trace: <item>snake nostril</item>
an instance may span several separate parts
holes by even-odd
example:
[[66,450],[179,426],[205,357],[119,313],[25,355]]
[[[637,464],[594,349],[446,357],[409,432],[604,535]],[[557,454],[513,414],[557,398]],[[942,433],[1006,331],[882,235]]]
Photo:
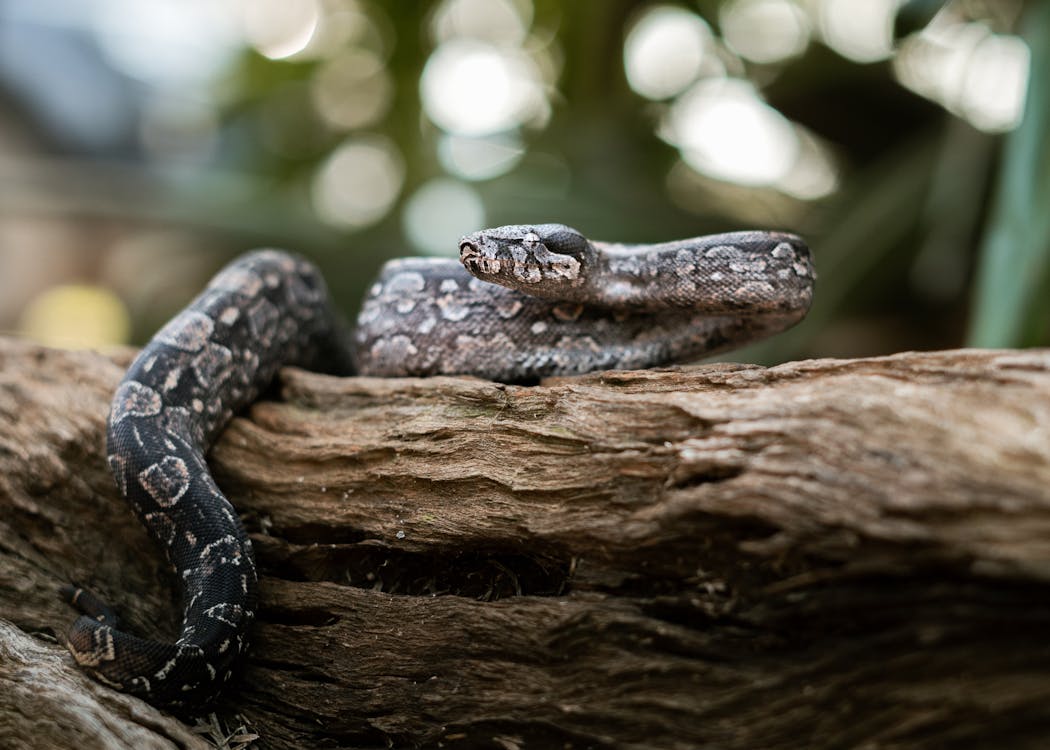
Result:
[[463,255],[476,255],[478,251],[477,247],[473,243],[469,242],[462,242],[460,245],[460,253]]

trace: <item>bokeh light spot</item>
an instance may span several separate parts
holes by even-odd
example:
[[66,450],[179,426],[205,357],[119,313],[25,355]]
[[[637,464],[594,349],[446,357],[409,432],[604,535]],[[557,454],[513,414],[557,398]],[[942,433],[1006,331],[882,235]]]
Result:
[[321,219],[334,226],[350,229],[365,227],[379,221],[389,212],[401,190],[404,177],[404,164],[400,153],[392,142],[383,136],[370,135],[351,139],[333,151],[315,174],[312,193],[315,209]]
[[502,48],[469,39],[455,39],[441,44],[431,55],[425,66],[420,82],[421,96],[426,114],[443,130],[461,135],[478,136],[501,132],[517,127],[543,111],[545,100],[539,70],[527,55],[517,50]]
[[839,182],[838,169],[827,148],[809,133],[796,126],[794,130],[799,144],[795,161],[787,173],[775,182],[774,186],[783,193],[801,200],[817,200],[828,196],[838,188]]
[[707,24],[696,14],[677,6],[658,6],[649,10],[633,25],[624,43],[624,63],[627,80],[632,89],[641,95],[654,100],[665,99],[681,92],[695,80],[701,71],[707,47],[713,37]]
[[217,3],[210,0],[137,0],[131,3],[120,0],[96,0],[97,10],[91,17],[94,33],[102,50],[115,67],[129,76],[152,83],[176,85],[205,80],[232,61],[243,42],[235,8],[230,3]]
[[993,34],[987,26],[980,22],[962,23],[951,21],[939,23],[936,19],[928,28],[906,39],[894,61],[894,72],[902,85],[940,104],[950,111],[964,117],[977,128],[994,133],[1011,129],[1019,123],[1024,110],[1031,55],[1027,44],[1018,36]]
[[890,57],[893,51],[893,26],[897,10],[902,0],[821,0],[818,13],[819,27],[824,40],[835,51],[852,60],[865,63],[878,61]]
[[243,29],[245,36],[260,54],[272,59],[287,58],[305,49],[313,36],[321,17],[321,10],[317,0],[242,0],[241,5]]
[[431,25],[432,34],[437,41],[446,41],[458,37],[469,37],[507,45],[519,45],[526,35],[531,19],[522,15],[531,12],[531,3],[517,3],[512,0],[444,0],[434,13]]
[[293,56],[296,60],[309,59],[324,59],[338,55],[350,48],[363,48],[375,53],[385,59],[390,50],[379,22],[389,22],[381,8],[371,4],[366,11],[357,0],[322,0],[321,14],[313,33],[305,47]]
[[100,287],[88,285],[61,285],[46,290],[31,301],[22,312],[18,326],[21,333],[46,345],[67,348],[92,348],[126,343],[130,333],[130,315],[122,302],[113,292]]
[[975,127],[990,131],[1002,131],[1012,129],[1019,124],[1024,111],[1031,56],[1028,46],[1021,38],[1010,35],[991,35],[980,43],[976,49],[964,80],[961,98],[961,107],[964,114]]
[[503,134],[481,138],[444,134],[438,144],[438,157],[446,171],[465,179],[474,180],[483,180],[490,179],[510,171],[520,162],[525,152],[521,138],[514,134]]
[[370,126],[380,121],[388,111],[393,99],[394,86],[378,55],[369,49],[352,48],[324,63],[311,81],[311,93],[314,106],[324,121],[330,126],[337,129],[350,129]]
[[417,190],[407,202],[402,216],[404,232],[413,246],[418,250],[427,254],[454,256],[458,253],[458,243],[461,237],[485,225],[485,212],[481,199],[473,188],[459,181],[447,178],[437,178],[426,183]]
[[777,111],[762,101],[751,83],[738,79],[716,79],[699,82],[675,102],[669,113],[666,137],[680,149],[685,162],[698,171],[711,177],[745,185],[770,185],[783,178],[795,162],[799,146],[798,138],[790,122]]
[[734,0],[723,6],[720,13],[719,26],[723,36],[730,47],[744,58],[759,63],[773,63],[801,54],[807,47],[811,35],[808,19],[799,6],[791,0]]

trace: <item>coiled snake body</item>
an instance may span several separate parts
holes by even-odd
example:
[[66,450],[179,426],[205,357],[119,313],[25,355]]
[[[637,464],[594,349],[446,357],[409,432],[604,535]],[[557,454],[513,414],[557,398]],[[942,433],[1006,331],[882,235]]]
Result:
[[119,488],[182,580],[184,614],[180,636],[173,644],[147,640],[117,629],[114,614],[87,590],[67,586],[63,595],[83,612],[68,632],[67,645],[78,663],[100,681],[162,706],[196,706],[216,696],[247,644],[247,631],[256,609],[257,575],[250,541],[234,509],[211,478],[204,455],[232,415],[256,399],[283,365],[379,376],[466,374],[510,382],[610,368],[643,368],[691,358],[738,346],[787,328],[802,318],[810,306],[815,276],[807,246],[793,235],[761,231],[715,235],[657,245],[627,246],[593,242],[562,224],[494,228],[465,237],[460,246],[461,264],[449,259],[410,259],[388,262],[366,299],[351,336],[332,307],[318,269],[296,255],[264,250],[243,256],[222,270],[196,299],[155,335],[134,361],[114,396],[108,426],[108,461]]

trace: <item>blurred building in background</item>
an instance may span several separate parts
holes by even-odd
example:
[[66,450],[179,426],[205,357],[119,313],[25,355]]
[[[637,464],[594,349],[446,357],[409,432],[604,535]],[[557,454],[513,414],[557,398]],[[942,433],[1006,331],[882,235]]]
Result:
[[[0,330],[78,347],[142,341],[190,298],[222,262],[253,246],[284,246],[318,261],[349,315],[382,261],[407,254],[455,254],[459,236],[489,224],[562,221],[595,238],[645,242],[740,228],[784,228],[805,234],[816,251],[820,279],[812,317],[791,334],[734,357],[762,361],[813,355],[856,355],[961,345],[970,329],[1003,346],[1048,341],[1046,325],[1027,325],[1037,313],[1030,300],[1048,292],[1049,229],[1034,215],[1002,214],[1003,171],[1023,161],[1047,126],[1048,66],[1032,62],[1049,58],[1050,18],[1045,4],[1018,0],[922,2],[891,0],[736,0],[671,3],[616,0],[439,0],[418,3],[329,0],[0,0]],[[1005,231],[1033,236],[1028,288],[1011,291],[990,260]],[[994,303],[1017,294],[1016,314]],[[1050,175],[1027,177],[1050,191]]]

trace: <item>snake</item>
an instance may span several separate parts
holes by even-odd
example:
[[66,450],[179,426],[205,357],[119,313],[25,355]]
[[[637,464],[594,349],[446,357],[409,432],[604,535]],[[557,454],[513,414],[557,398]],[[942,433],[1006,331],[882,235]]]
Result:
[[107,423],[106,456],[118,489],[165,556],[181,584],[182,628],[173,643],[145,638],[121,629],[116,613],[87,587],[64,585],[61,596],[81,612],[64,639],[76,663],[98,681],[162,707],[185,708],[205,706],[219,695],[244,655],[258,604],[258,575],[251,542],[237,513],[210,474],[205,455],[231,417],[259,398],[284,365],[343,375],[398,377],[469,375],[507,383],[533,384],[543,378],[611,369],[640,369],[693,360],[775,334],[802,320],[811,305],[816,274],[807,244],[794,234],[768,231],[733,232],[654,244],[621,244],[596,241],[563,224],[506,226],[478,231],[461,239],[459,258],[410,258],[388,261],[367,293],[353,329],[344,322],[317,267],[297,254],[276,250],[257,250],[232,261],[137,354],[114,394]]

